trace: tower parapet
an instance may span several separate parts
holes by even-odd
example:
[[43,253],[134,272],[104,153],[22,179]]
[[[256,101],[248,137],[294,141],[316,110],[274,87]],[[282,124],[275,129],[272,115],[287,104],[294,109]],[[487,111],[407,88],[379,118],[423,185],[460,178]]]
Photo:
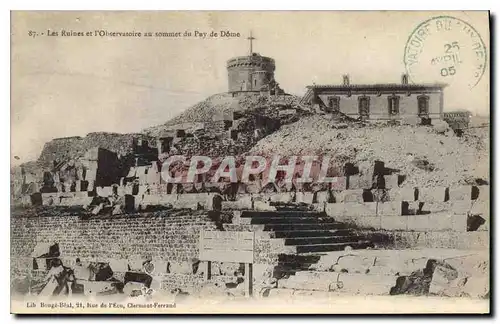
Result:
[[228,92],[251,91],[260,91],[262,87],[268,85],[274,81],[275,62],[272,58],[259,55],[258,53],[253,53],[249,56],[242,56],[233,58],[227,61],[228,79]]

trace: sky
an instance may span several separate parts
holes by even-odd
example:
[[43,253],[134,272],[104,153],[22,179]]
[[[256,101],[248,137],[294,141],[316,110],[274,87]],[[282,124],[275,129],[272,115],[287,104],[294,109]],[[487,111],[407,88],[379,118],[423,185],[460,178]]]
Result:
[[[420,23],[435,16],[450,15],[466,21],[476,29],[489,51],[488,15],[483,12],[204,12],[13,12],[11,22],[11,162],[16,164],[37,158],[45,142],[57,137],[84,136],[90,132],[102,131],[123,133],[138,132],[147,127],[164,123],[187,108],[213,94],[227,91],[226,61],[232,57],[248,54],[248,35],[251,30],[255,38],[253,51],[274,58],[276,62],[275,78],[288,93],[303,95],[309,84],[337,84],[342,82],[342,74],[350,74],[351,83],[399,83],[405,68],[403,61],[405,46],[412,32]],[[444,110],[467,109],[478,114],[489,114],[489,60],[486,71],[476,87],[470,89],[454,83],[445,89]],[[101,30],[124,32],[191,32],[194,37],[139,37],[62,36],[61,30],[86,33]],[[241,37],[195,38],[194,31],[202,33],[221,32],[239,33]],[[431,83],[439,81],[424,75],[423,80],[410,80],[422,83]],[[58,36],[47,35],[58,31]]]

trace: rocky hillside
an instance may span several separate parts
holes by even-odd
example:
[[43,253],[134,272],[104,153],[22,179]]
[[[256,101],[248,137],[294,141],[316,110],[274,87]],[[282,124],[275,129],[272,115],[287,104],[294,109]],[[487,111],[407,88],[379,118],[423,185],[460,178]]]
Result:
[[153,136],[159,136],[163,132],[178,128],[189,129],[197,127],[197,123],[209,122],[222,119],[225,115],[228,116],[234,112],[242,112],[260,109],[266,110],[279,106],[284,107],[297,108],[300,97],[290,95],[286,95],[274,97],[261,96],[257,94],[246,94],[233,97],[230,93],[222,93],[211,96],[189,108],[177,116],[163,124],[144,129],[143,133]]
[[350,161],[362,169],[369,169],[375,160],[384,161],[387,167],[397,169],[408,177],[402,186],[411,187],[450,186],[461,184],[475,184],[478,179],[489,181],[489,127],[470,128],[462,137],[458,137],[450,130],[443,131],[431,126],[415,126],[363,125],[359,123],[342,124],[344,128],[339,128],[339,124],[323,116],[316,115],[303,118],[297,122],[284,126],[276,132],[262,139],[251,150],[259,154],[306,155],[330,154],[341,165]]
[[[218,129],[210,124],[198,130],[203,133],[182,140],[178,145],[179,153],[214,156],[237,155],[249,152],[257,154],[306,155],[332,155],[340,168],[347,162],[353,163],[361,169],[369,169],[375,160],[385,161],[387,167],[398,169],[407,176],[404,186],[413,187],[448,186],[489,182],[489,124],[487,120],[475,121],[461,137],[456,136],[446,125],[426,126],[400,126],[364,124],[342,116],[332,116],[313,114],[311,108],[299,105],[299,97],[288,95],[272,97],[251,94],[234,96],[224,93],[214,95],[195,105],[166,123],[146,129],[140,134],[91,133],[84,137],[74,137],[52,140],[46,144],[37,162],[33,166],[26,164],[28,170],[50,167],[54,160],[63,160],[81,155],[88,149],[98,146],[125,156],[132,148],[132,138],[140,136],[152,142],[155,136],[160,136],[163,132],[178,128],[187,129],[190,124],[195,130],[198,124],[219,120],[234,113],[239,116],[232,127],[239,133],[237,141],[230,139],[225,128],[217,134],[210,134]],[[256,138],[253,131],[260,127],[263,133]],[[279,127],[267,127],[271,122]]]

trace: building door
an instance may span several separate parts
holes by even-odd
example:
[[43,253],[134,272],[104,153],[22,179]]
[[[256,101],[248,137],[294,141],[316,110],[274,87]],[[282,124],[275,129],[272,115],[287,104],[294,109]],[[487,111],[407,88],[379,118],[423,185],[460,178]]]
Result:
[[388,97],[388,113],[391,118],[399,115],[399,97],[394,95]]
[[417,97],[418,103],[418,116],[423,117],[428,117],[429,113],[429,97],[425,95],[422,95]]
[[369,118],[370,112],[370,102],[369,97],[365,96],[361,96],[358,100],[359,100],[358,104],[359,104],[358,108],[360,117],[363,119],[365,119]]
[[328,99],[328,105],[326,111],[326,112],[330,113],[335,112],[339,112],[340,110],[339,104],[340,98],[337,96],[329,96]]

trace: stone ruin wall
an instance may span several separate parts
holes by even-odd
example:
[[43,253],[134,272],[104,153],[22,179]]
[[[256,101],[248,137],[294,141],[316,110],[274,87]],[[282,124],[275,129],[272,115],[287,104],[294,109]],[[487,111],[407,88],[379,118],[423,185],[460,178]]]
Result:
[[132,151],[134,138],[141,138],[150,141],[152,144],[154,139],[143,134],[123,134],[99,132],[96,133],[90,133],[85,137],[72,137],[55,139],[45,144],[38,160],[40,162],[45,166],[52,166],[53,161],[62,161],[82,156],[85,152],[94,147],[99,147],[114,152],[122,157],[133,152]]
[[[155,267],[155,276],[161,281],[162,289],[171,290],[177,288],[190,290],[197,289],[204,283],[201,263],[196,266],[194,275],[193,268],[199,255],[199,230],[217,230],[216,223],[209,218],[207,211],[182,213],[173,216],[170,211],[153,213],[146,213],[123,217],[83,219],[77,215],[39,216],[35,214],[18,216],[11,219],[11,266],[12,278],[19,278],[25,276],[42,277],[47,271],[30,271],[33,267],[32,253],[37,243],[58,243],[61,251],[61,259],[65,265],[73,265],[77,256],[82,262],[97,261],[108,262],[112,259],[119,264],[130,264],[130,259],[138,257],[143,260],[151,256]],[[273,250],[269,238],[256,238],[256,264],[272,264],[277,262],[277,255]],[[233,272],[239,268],[239,264],[220,264],[213,261],[212,266],[213,282],[234,280]],[[119,280],[128,269],[113,267],[114,275]]]

